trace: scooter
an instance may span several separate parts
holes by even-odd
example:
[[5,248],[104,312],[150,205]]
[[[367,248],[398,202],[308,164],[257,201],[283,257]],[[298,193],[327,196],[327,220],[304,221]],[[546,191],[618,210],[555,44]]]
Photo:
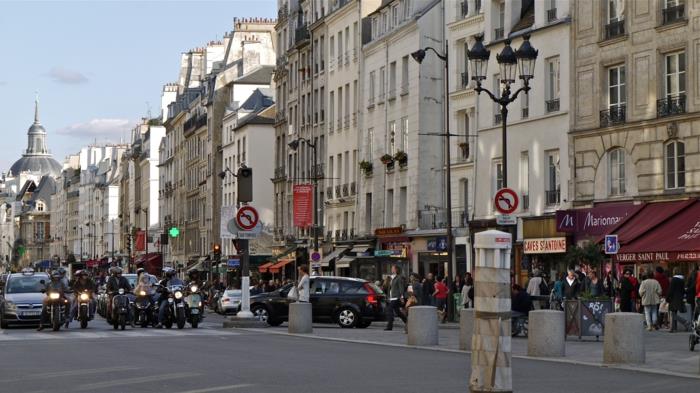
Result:
[[134,311],[134,322],[144,328],[148,327],[149,324],[155,325],[157,320],[157,311],[149,293],[144,290],[140,290],[136,295],[133,309]]
[[[691,330],[689,338],[689,347],[691,352],[694,351],[695,347],[700,341],[700,312],[696,312],[695,319],[691,323]],[[698,305],[695,306],[698,307]]]
[[112,300],[111,320],[114,330],[121,328],[121,330],[125,330],[129,313],[128,310],[130,306],[130,302],[128,297],[124,289],[120,288],[118,291],[118,293],[113,295]]
[[49,291],[47,295],[49,299],[48,304],[48,314],[50,318],[50,323],[53,331],[59,331],[61,326],[65,323],[66,319],[65,313],[67,305],[68,300],[57,291]]
[[78,309],[77,318],[80,323],[81,330],[87,328],[90,315],[90,293],[86,291],[78,294]]
[[170,330],[175,323],[179,330],[184,328],[186,321],[186,316],[183,287],[179,285],[174,285],[163,289],[163,290],[167,296],[167,300],[168,304],[166,310],[165,316],[163,321],[161,321],[164,326]]
[[199,324],[203,317],[203,304],[199,286],[196,284],[191,284],[188,289],[187,295],[185,301],[187,307],[185,308],[187,320],[190,324],[192,328],[197,328]]

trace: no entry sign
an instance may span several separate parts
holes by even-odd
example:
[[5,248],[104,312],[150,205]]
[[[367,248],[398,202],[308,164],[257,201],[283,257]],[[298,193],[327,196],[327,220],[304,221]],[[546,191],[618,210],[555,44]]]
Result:
[[518,197],[514,190],[507,188],[503,188],[498,190],[496,194],[494,199],[494,203],[496,210],[502,214],[510,214],[514,212],[518,207],[519,201]]
[[257,210],[251,206],[242,206],[238,211],[236,215],[236,222],[239,228],[245,231],[249,231],[253,229],[257,225],[259,220],[259,216]]

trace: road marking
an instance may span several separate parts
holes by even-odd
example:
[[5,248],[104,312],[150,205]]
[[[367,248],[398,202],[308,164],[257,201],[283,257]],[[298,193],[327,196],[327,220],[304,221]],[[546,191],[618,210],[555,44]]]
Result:
[[31,376],[27,376],[7,379],[0,380],[0,383],[7,383],[40,379],[48,379],[58,377],[64,377],[95,374],[119,371],[127,371],[139,369],[138,367],[124,366],[118,366],[116,367],[93,369],[71,370],[67,371],[32,374]]
[[44,333],[24,331],[14,332],[5,332],[5,334],[0,334],[0,343],[5,342],[48,340],[54,341],[61,340],[71,340],[110,339],[139,337],[160,338],[185,337],[206,336],[232,336],[239,335],[242,333],[229,330],[217,329],[175,329],[171,330],[167,329],[146,329],[138,328],[123,331],[103,330],[95,330],[89,331],[79,330]]
[[199,377],[203,374],[195,373],[173,373],[167,374],[135,378],[114,380],[90,384],[81,385],[75,390],[80,391],[90,391],[107,388],[128,385],[144,383],[161,381],[173,379],[178,379],[194,377]]
[[251,387],[255,385],[249,384],[238,384],[236,385],[232,385],[216,387],[201,389],[195,390],[191,390],[180,392],[178,393],[209,393],[213,392],[226,391],[235,389]]

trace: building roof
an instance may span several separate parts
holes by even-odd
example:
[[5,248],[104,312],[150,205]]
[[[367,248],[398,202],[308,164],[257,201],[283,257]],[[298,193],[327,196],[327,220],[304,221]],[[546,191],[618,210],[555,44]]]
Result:
[[12,165],[9,172],[11,176],[17,176],[21,173],[28,172],[42,176],[49,175],[57,178],[61,174],[62,167],[49,153],[46,144],[46,131],[39,121],[38,110],[38,98],[35,102],[35,115],[33,124],[28,128],[28,146],[23,156]]
[[270,89],[262,88],[257,88],[251,95],[241,106],[239,109],[239,113],[249,112],[239,119],[234,130],[237,130],[246,125],[253,124],[274,124],[274,118],[259,115],[265,110],[275,104]]
[[524,2],[520,20],[512,27],[512,32],[517,32],[529,28],[533,26],[535,21],[535,11],[534,2],[530,1],[531,2]]

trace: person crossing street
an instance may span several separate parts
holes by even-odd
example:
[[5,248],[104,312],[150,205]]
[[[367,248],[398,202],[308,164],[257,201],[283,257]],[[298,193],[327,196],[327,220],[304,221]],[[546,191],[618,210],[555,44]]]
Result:
[[401,270],[399,266],[393,265],[391,269],[391,278],[388,295],[389,301],[386,311],[387,321],[387,327],[383,330],[390,331],[393,329],[395,314],[406,324],[407,323],[407,319],[402,310],[402,304],[406,297],[406,283],[404,278],[401,274]]

